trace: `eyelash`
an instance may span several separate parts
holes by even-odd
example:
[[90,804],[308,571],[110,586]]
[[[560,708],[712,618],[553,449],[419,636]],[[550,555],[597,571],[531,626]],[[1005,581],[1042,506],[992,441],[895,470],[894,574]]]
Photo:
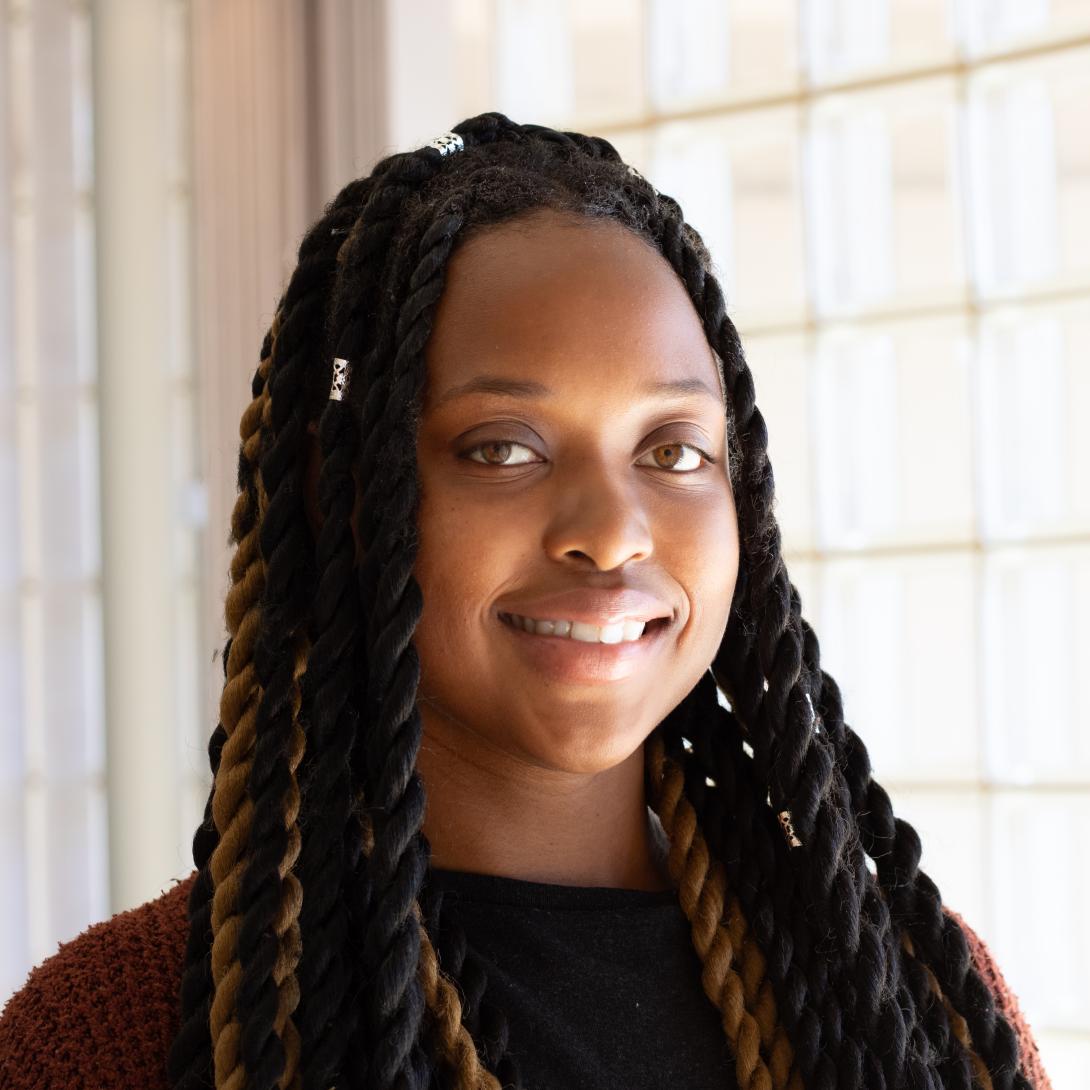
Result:
[[[706,464],[690,470],[678,471],[655,466],[651,467],[671,475],[683,476],[696,473],[703,469],[717,464],[718,459],[694,444],[683,442],[665,442],[648,449],[653,450],[661,447],[676,446],[696,451],[704,460]],[[486,440],[463,451],[460,456],[481,465],[491,466],[498,469],[511,468],[518,468],[529,463],[523,463],[518,466],[503,466],[476,460],[468,457],[486,446],[501,445],[520,446],[526,449],[532,449],[527,445],[514,440],[498,438]]]

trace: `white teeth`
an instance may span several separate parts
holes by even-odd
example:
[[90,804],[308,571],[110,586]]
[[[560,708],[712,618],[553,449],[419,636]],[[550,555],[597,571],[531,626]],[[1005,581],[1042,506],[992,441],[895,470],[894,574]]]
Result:
[[507,614],[505,615],[517,627],[534,634],[555,636],[574,639],[581,642],[597,642],[612,644],[638,640],[644,632],[646,621],[627,621],[601,626],[565,620],[547,620],[537,621],[517,615]]

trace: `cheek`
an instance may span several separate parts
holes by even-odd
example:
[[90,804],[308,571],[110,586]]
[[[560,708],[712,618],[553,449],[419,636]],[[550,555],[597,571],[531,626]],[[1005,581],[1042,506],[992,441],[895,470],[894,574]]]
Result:
[[417,638],[436,628],[447,629],[463,610],[473,591],[473,581],[480,569],[475,565],[465,566],[463,551],[471,539],[463,519],[455,508],[421,499],[418,517],[419,534],[417,553],[413,571],[423,596],[423,612],[417,627]]
[[421,589],[424,607],[414,635],[424,675],[437,673],[457,658],[457,649],[469,653],[461,656],[471,661],[482,638],[482,626],[489,603],[498,597],[511,572],[517,572],[521,559],[510,521],[491,518],[489,514],[452,500],[431,499],[426,490],[422,493],[418,513],[418,547],[413,573]]
[[728,492],[713,503],[693,509],[685,520],[672,520],[673,531],[663,547],[673,559],[675,576],[682,583],[691,613],[689,624],[693,639],[699,644],[701,657],[713,658],[725,630],[738,573],[739,553],[738,527],[732,500]]

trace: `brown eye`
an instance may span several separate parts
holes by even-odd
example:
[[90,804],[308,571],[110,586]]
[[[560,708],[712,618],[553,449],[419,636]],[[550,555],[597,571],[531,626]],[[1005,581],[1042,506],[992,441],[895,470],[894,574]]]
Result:
[[[529,452],[529,448],[522,444],[512,441],[499,440],[482,443],[464,452],[464,456],[481,464],[503,467],[528,464],[526,460],[511,462],[507,461],[513,448],[521,448]],[[483,452],[484,456],[480,458],[472,457],[478,452]]]
[[681,473],[693,472],[703,468],[703,463],[713,463],[713,459],[703,451],[689,444],[681,443],[658,444],[650,451],[656,458],[656,468],[674,471]]
[[657,451],[664,452],[663,456],[665,463],[661,468],[673,468],[678,462],[682,456],[683,446],[680,444],[672,444],[670,445],[663,445],[653,449]]

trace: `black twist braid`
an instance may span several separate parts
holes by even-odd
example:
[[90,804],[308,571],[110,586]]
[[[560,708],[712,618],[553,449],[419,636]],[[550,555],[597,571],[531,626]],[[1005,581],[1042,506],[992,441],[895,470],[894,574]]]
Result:
[[917,943],[945,994],[968,1023],[975,1050],[982,1056],[994,1057],[988,1067],[996,1087],[1029,1089],[1029,1083],[1020,1067],[1018,1043],[1011,1025],[997,1013],[994,997],[975,971],[962,928],[942,910],[941,895],[931,879],[918,868],[923,849],[917,832],[908,822],[894,816],[888,793],[873,779],[869,757],[861,739],[844,721],[839,686],[821,667],[817,636],[804,620],[805,657],[813,676],[819,679],[815,707],[830,734],[845,755],[844,767],[865,850],[875,861],[880,883],[889,893],[890,916]]
[[[219,837],[210,813],[225,735],[223,724],[218,724],[208,748],[213,779],[205,816],[194,837],[193,858],[198,873],[189,895],[188,910],[190,923],[185,963],[180,990],[181,1027],[171,1044],[168,1059],[168,1075],[175,1088],[211,1085],[213,1065],[209,1018],[214,987],[211,968],[211,905],[214,892],[209,865]],[[299,251],[299,265],[277,308],[278,317],[297,302],[300,294],[311,291],[321,294],[326,284],[311,277],[315,263],[321,263],[324,250],[331,265],[337,244],[330,245],[330,233],[342,219],[365,182],[348,186],[304,238]],[[237,479],[240,501],[236,508],[231,530],[231,542],[237,546],[257,527],[256,460],[249,455],[245,438],[239,450]],[[273,327],[264,338],[260,356],[263,362],[254,373],[250,392],[255,403],[264,395],[267,378],[267,364],[273,348]],[[228,637],[222,654],[225,679],[233,641]]]
[[[353,962],[340,956],[352,932],[361,928],[369,902],[369,883],[360,875],[363,829],[354,792],[353,754],[359,734],[359,703],[356,682],[362,654],[357,636],[363,616],[356,588],[354,547],[351,524],[354,489],[352,473],[359,442],[354,388],[366,382],[362,367],[356,367],[345,401],[324,399],[318,431],[322,457],[317,500],[323,519],[316,546],[319,577],[310,633],[312,642],[303,689],[303,702],[308,711],[313,757],[301,786],[307,809],[322,813],[321,820],[306,824],[298,872],[306,891],[300,919],[304,936],[321,936],[321,940],[305,944],[298,974],[301,993],[298,1022],[303,1041],[305,1087],[326,1088],[342,1066],[359,1017],[354,997],[361,985]],[[384,252],[404,201],[420,177],[413,174],[413,156],[392,156],[381,161],[370,176],[366,192],[355,202],[352,226],[330,231],[344,236],[337,251],[337,265],[352,263],[362,271],[355,279],[356,303],[362,316],[372,316],[379,290],[381,262],[375,259]],[[328,340],[337,318],[329,306],[324,325],[326,373],[332,372]]]
[[318,428],[322,459],[317,496],[323,519],[316,545],[318,581],[314,597],[308,661],[303,687],[303,704],[308,710],[308,747],[313,755],[300,785],[305,813],[322,816],[305,824],[297,872],[305,893],[299,920],[305,943],[297,974],[300,990],[297,1024],[303,1041],[304,1088],[326,1090],[342,1059],[355,1014],[350,998],[352,973],[341,952],[347,944],[350,924],[344,889],[349,838],[359,839],[361,835],[354,813],[350,756],[358,728],[358,707],[351,699],[354,685],[356,633],[362,620],[353,579],[354,549],[350,520],[354,491],[351,474],[357,439],[352,416],[341,402],[330,402]]
[[[353,791],[352,755],[357,745],[360,701],[352,699],[361,653],[357,636],[363,616],[355,587],[354,546],[351,531],[353,486],[352,469],[358,445],[354,400],[327,400],[318,429],[322,455],[318,500],[323,519],[317,546],[320,577],[314,608],[312,634],[316,640],[309,657],[304,699],[315,736],[313,770],[303,784],[316,809],[331,809],[310,833],[311,851],[305,849],[300,868],[308,894],[303,903],[304,934],[323,935],[300,973],[306,1085],[325,1088],[347,1058],[354,1067],[366,1063],[356,1036],[359,974],[339,956],[350,930],[359,930],[370,908],[370,881],[361,873],[363,829]],[[365,202],[337,253],[338,264],[362,269],[354,283],[361,321],[373,316],[382,266],[374,257],[384,251],[404,200],[421,178],[413,155],[394,155],[378,164]],[[326,344],[336,321],[332,306],[326,313]],[[359,367],[351,380],[355,386],[366,380]]]
[[[759,936],[770,956],[769,964],[786,1025],[791,1033],[802,1071],[812,1073],[818,1062],[822,1022],[810,999],[809,979],[814,958],[812,928],[804,898],[798,895],[793,867],[783,857],[784,837],[765,801],[767,780],[757,772],[756,753],[750,745],[751,756],[745,759],[750,775],[738,778],[736,793],[723,801],[738,827],[742,845],[730,852],[743,902],[752,915]],[[742,567],[735,593],[735,602],[723,642],[735,649],[743,684],[731,685],[717,675],[720,690],[730,693],[731,723],[737,723],[741,744],[749,745],[750,733],[744,724],[757,722],[757,706],[744,698],[761,690],[763,681],[753,650],[754,633],[741,621],[738,602],[745,600],[747,577]],[[712,763],[707,772],[726,789],[732,789],[733,779],[725,762]]]
[[[209,1026],[212,993],[214,988],[211,964],[211,907],[213,891],[210,861],[220,839],[212,814],[215,785],[227,732],[220,721],[210,738],[208,752],[213,781],[206,804],[203,819],[193,837],[192,852],[197,874],[187,900],[187,911],[190,922],[180,989],[181,1025],[171,1044],[167,1059],[168,1076],[173,1086],[188,1088],[206,1084],[212,1069],[212,1053]],[[229,542],[239,546],[255,528],[258,516],[258,501],[254,480],[256,464],[248,451],[248,436],[244,434],[237,461],[237,481],[239,500],[234,510]],[[266,382],[266,366],[271,354],[274,331],[270,328],[263,341],[260,356],[261,362],[251,381],[252,412],[259,406]],[[226,684],[233,637],[228,635],[222,654],[223,675]]]
[[[279,1083],[291,1058],[283,1034],[297,1034],[290,1016],[296,1003],[288,1001],[288,1021],[282,1025],[282,990],[296,983],[275,979],[284,953],[280,933],[285,927],[296,930],[301,890],[293,870],[299,848],[297,827],[284,816],[297,793],[295,766],[302,754],[294,737],[300,730],[297,711],[300,643],[313,590],[313,556],[302,504],[301,450],[305,421],[303,393],[315,353],[311,338],[322,298],[307,294],[284,316],[274,348],[267,422],[270,437],[259,464],[260,481],[268,500],[258,535],[267,573],[261,627],[254,650],[255,673],[260,687],[253,760],[246,790],[254,805],[241,885],[242,916],[238,936],[238,957],[242,970],[236,1004],[241,1027],[240,1058],[253,1085],[268,1090]],[[314,275],[329,275],[325,264],[315,263]],[[287,970],[293,978],[298,958],[297,951]]]
[[[378,709],[367,745],[376,775],[372,799],[374,847],[369,860],[374,902],[363,950],[368,973],[362,1023],[370,1036],[372,1052],[367,1084],[383,1088],[424,1086],[419,1077],[423,1054],[419,1042],[425,1005],[417,972],[421,942],[412,908],[419,898],[428,863],[428,848],[422,832],[425,802],[423,784],[414,768],[423,728],[415,699],[421,666],[411,638],[422,609],[422,596],[412,574],[416,547],[404,531],[415,511],[417,484],[406,451],[410,437],[395,425],[379,454],[389,456],[390,483],[382,518],[368,539],[360,534],[365,553],[391,558],[381,573],[365,634],[369,667],[367,706]],[[397,328],[399,343],[394,365],[395,377],[387,407],[390,419],[402,421],[423,384],[422,350],[442,288],[441,272],[460,222],[454,215],[440,218],[421,240],[417,265]],[[375,501],[372,481],[366,481],[362,511]]]

